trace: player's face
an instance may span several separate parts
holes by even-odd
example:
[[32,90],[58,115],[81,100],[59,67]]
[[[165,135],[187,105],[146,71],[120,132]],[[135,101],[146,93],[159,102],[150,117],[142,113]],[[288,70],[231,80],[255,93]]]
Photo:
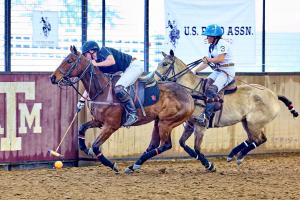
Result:
[[96,60],[97,59],[97,55],[96,51],[92,50],[91,50],[84,54],[85,57],[91,60]]
[[212,44],[214,40],[214,37],[212,36],[207,36],[207,40],[209,44]]

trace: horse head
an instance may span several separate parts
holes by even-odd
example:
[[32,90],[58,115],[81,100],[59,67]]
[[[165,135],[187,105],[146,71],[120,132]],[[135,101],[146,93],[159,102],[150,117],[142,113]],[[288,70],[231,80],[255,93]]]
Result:
[[[69,54],[52,74],[50,77],[52,84],[65,85],[72,85],[82,79],[82,78],[91,66],[91,61],[85,57],[78,51],[74,45],[70,46],[70,50],[71,52]],[[77,79],[75,80],[70,78],[77,77]]]
[[175,56],[173,50],[170,50],[170,54],[169,55],[164,52],[162,52],[163,57],[164,57],[162,61],[159,63],[155,73],[159,80],[168,80],[175,81],[176,83],[177,78],[180,78],[176,76],[178,75],[180,76],[189,71],[186,71],[186,64],[180,60],[180,59]]
[[200,63],[203,61],[201,59],[197,60],[187,65],[180,59],[174,55],[173,49],[172,51],[171,49],[169,55],[164,52],[162,52],[163,57],[164,57],[162,61],[159,63],[157,68],[155,72],[156,77],[156,80],[169,81],[171,81],[179,83],[179,84],[191,89],[195,89],[201,87],[203,87],[203,78],[195,74],[190,70],[195,67]]
[[164,52],[162,52],[163,57],[164,57],[162,61],[159,63],[157,68],[155,72],[156,76],[158,76],[157,80],[164,80],[162,81],[168,80],[171,76],[175,75],[174,62],[175,64],[175,58],[173,50],[170,50],[170,55],[169,55]]

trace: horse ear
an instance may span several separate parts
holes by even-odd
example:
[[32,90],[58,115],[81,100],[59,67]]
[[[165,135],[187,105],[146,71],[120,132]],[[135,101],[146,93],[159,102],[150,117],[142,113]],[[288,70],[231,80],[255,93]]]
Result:
[[74,46],[70,45],[70,50],[73,54],[73,47]]
[[173,58],[174,56],[174,52],[171,48],[170,53],[170,54]]
[[165,57],[168,55],[166,53],[162,51],[162,55]]
[[75,54],[77,54],[77,49],[73,44],[73,49]]

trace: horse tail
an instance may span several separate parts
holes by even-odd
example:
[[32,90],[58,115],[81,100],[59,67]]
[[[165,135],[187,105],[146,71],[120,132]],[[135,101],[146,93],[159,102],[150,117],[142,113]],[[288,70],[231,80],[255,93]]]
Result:
[[291,101],[287,98],[284,96],[278,95],[278,99],[283,102],[290,111],[293,116],[294,117],[298,117],[299,114],[298,113],[294,108]]

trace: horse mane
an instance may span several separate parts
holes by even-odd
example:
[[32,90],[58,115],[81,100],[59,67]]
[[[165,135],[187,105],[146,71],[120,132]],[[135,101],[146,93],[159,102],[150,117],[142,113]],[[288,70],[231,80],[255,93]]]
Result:
[[[186,80],[183,81],[186,82],[187,82],[189,86],[195,85],[191,83],[194,83],[199,82],[201,78],[197,75],[195,74],[190,70],[188,71],[186,71],[184,76],[181,78]],[[174,65],[177,71],[177,73],[181,71],[182,71],[187,68],[187,66],[182,60],[175,56],[173,56],[175,61],[175,65]]]
[[175,63],[176,63],[180,66],[178,68],[180,71],[185,69],[187,66],[182,60],[175,56],[174,57]]

